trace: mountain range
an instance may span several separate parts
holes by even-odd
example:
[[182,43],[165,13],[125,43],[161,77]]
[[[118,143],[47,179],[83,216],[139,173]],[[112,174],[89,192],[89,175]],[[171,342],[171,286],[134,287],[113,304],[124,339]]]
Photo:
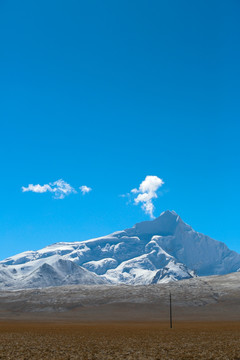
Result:
[[90,285],[103,284],[119,284],[144,285],[162,283],[192,278],[197,276],[222,275],[238,271],[240,267],[240,254],[229,249],[225,244],[193,230],[190,226],[183,221],[177,213],[168,210],[164,212],[157,218],[151,221],[146,221],[138,223],[129,229],[118,231],[106,236],[79,242],[62,242],[51,245],[37,251],[27,251],[0,261],[0,289],[16,289],[39,288],[54,286],[80,284]]

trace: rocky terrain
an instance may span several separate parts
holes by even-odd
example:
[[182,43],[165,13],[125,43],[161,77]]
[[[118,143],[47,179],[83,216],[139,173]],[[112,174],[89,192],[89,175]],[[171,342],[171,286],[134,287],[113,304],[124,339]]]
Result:
[[57,319],[61,320],[68,319],[72,321],[146,321],[151,321],[155,320],[162,321],[168,320],[169,314],[169,292],[172,296],[174,318],[180,320],[189,319],[196,320],[240,320],[240,272],[222,276],[198,277],[190,279],[167,283],[143,286],[119,285],[81,285],[52,287],[40,289],[33,289],[14,291],[0,291],[0,319],[33,318],[44,319]]
[[[46,360],[50,359],[113,360],[117,359],[136,360],[195,360],[240,360],[240,344],[239,340],[240,322],[240,272],[219,276],[197,277],[181,281],[150,285],[77,285],[8,291],[0,291],[0,359],[36,360],[41,359]],[[170,291],[172,295],[173,329],[169,325],[169,295]]]

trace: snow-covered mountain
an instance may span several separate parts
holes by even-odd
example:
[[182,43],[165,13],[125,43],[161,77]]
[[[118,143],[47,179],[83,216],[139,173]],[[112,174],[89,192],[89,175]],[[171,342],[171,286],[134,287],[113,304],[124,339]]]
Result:
[[240,254],[228,249],[225,244],[212,239],[195,231],[188,225],[173,211],[165,211],[155,220],[142,222],[129,229],[116,232],[107,236],[80,242],[68,242],[56,243],[38,251],[28,251],[6,259],[0,262],[0,288],[20,289],[25,288],[43,287],[76,284],[147,284],[152,284],[173,281],[190,278],[199,275],[218,275],[238,271],[240,267]]

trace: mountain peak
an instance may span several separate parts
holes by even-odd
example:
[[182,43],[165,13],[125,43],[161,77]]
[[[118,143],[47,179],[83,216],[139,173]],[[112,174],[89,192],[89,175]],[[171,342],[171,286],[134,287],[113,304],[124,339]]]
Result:
[[202,276],[224,274],[240,270],[240,255],[230,250],[223,244],[195,231],[181,219],[175,211],[166,210],[153,220],[141,222],[129,229],[98,238],[80,242],[64,243],[59,243],[37,251],[29,251],[0,262],[0,289],[8,288],[14,289],[40,287],[55,286],[69,284],[102,284],[106,283],[113,284],[149,284],[172,281],[189,278],[196,274]]
[[127,229],[126,231],[129,235],[152,234],[166,236],[170,235],[174,235],[176,228],[177,227],[179,222],[183,222],[179,216],[175,211],[165,210],[167,211],[162,212],[159,217],[155,218],[154,220],[146,221],[141,222],[134,225],[132,229]]
[[159,217],[164,216],[170,216],[168,217],[172,216],[176,216],[174,217],[179,216],[174,210],[166,210],[162,212]]

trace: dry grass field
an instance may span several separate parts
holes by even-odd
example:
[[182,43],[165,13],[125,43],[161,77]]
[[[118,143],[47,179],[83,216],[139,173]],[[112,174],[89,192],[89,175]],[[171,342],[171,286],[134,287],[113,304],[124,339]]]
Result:
[[218,360],[225,359],[240,359],[240,322],[175,323],[173,329],[169,329],[167,323],[112,323],[84,324],[16,322],[0,322],[0,359],[26,360],[43,359],[81,359],[85,360],[89,359],[116,360],[121,359],[144,360],[157,359],[161,360],[168,359],[185,360],[190,359],[214,359]]

